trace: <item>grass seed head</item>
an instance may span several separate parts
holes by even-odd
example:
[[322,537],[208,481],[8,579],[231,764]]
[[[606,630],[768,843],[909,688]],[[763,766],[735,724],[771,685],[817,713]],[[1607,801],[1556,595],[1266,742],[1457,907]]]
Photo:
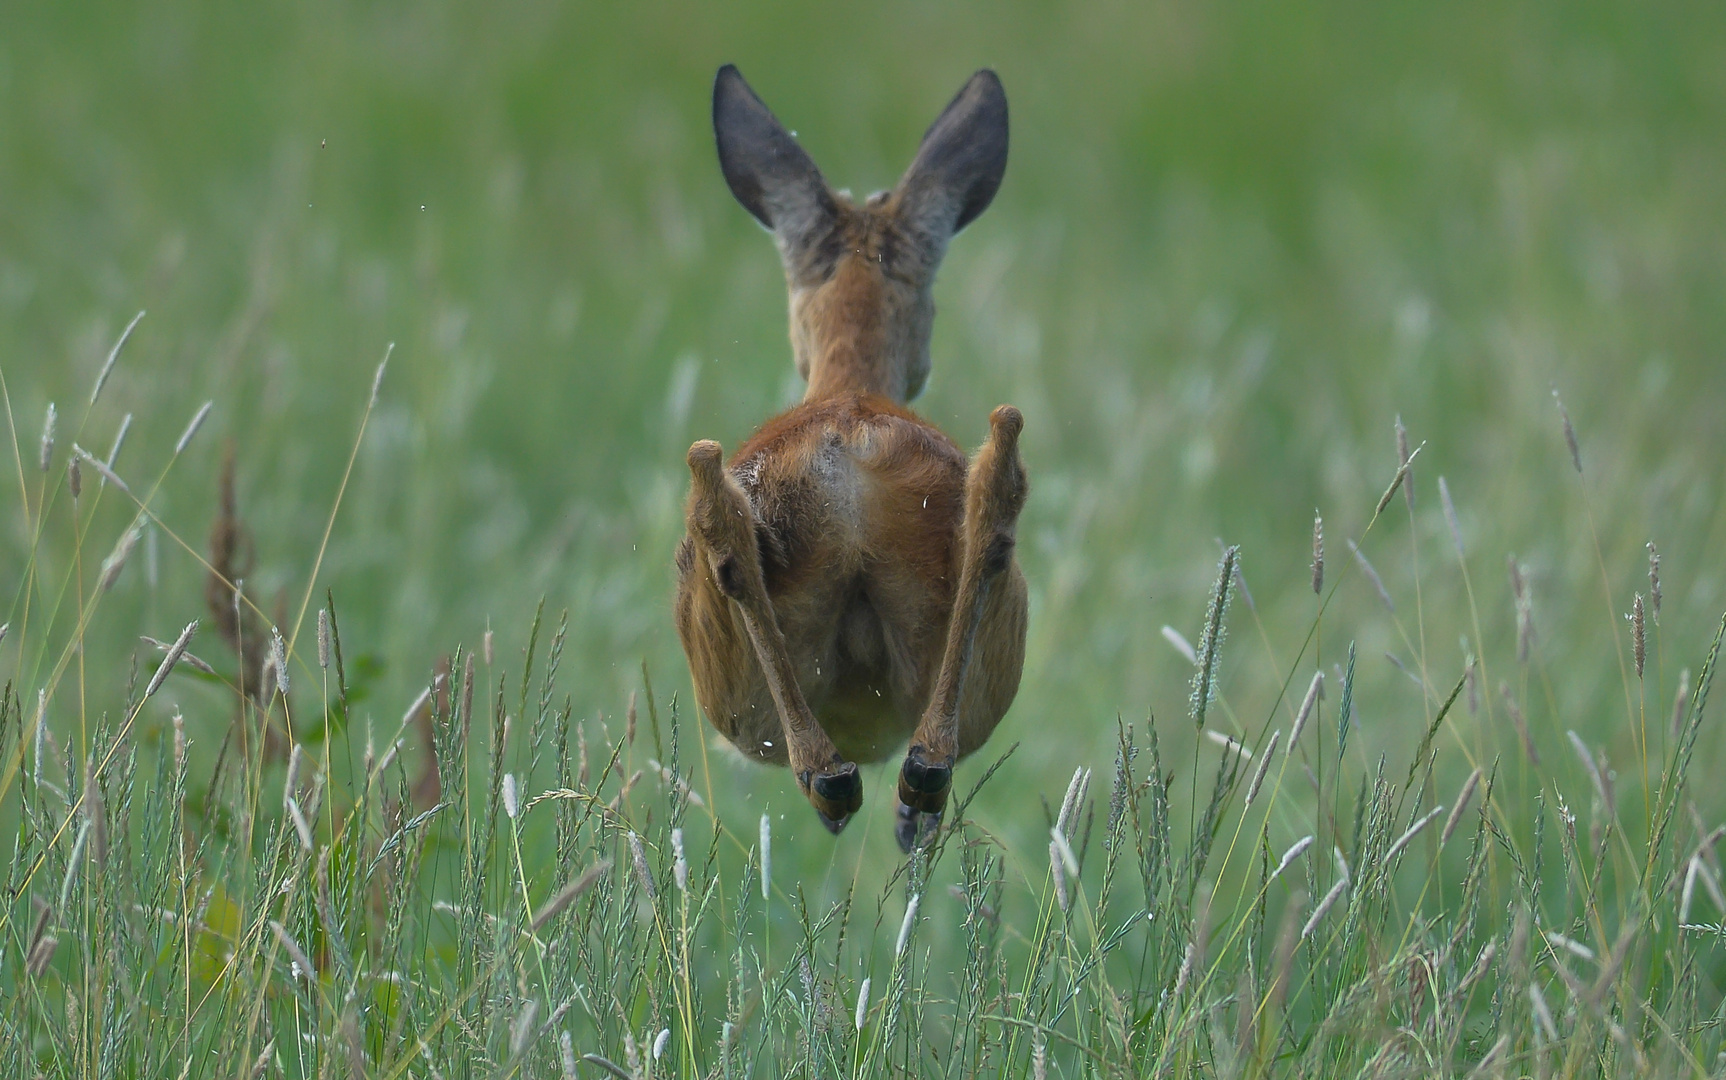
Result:
[[145,310],[140,310],[127,325],[111,349],[94,383],[89,400],[89,405],[94,406],[98,400],[106,382],[116,364],[122,350],[132,333],[145,314]]
[[[194,669],[204,674],[215,677],[216,673],[212,666],[188,650],[181,655],[181,662]],[[139,640],[160,652],[165,653],[172,647],[171,643],[161,641],[147,635],[141,635]]]
[[36,917],[26,949],[27,954],[33,951],[46,934],[54,913],[54,907],[38,896],[32,895],[31,900],[32,906],[36,913]]
[[1422,443],[1422,447],[1417,447],[1402,460],[1392,480],[1380,498],[1374,512],[1374,518],[1382,514],[1398,490],[1406,485],[1412,462],[1424,446]]
[[1323,524],[1322,517],[1315,509],[1312,537],[1311,583],[1314,595],[1322,593],[1325,566],[1324,557]]
[[99,774],[93,760],[86,760],[83,780],[84,812],[91,831],[91,852],[99,868],[107,865],[108,847],[105,806]]
[[1631,626],[1633,656],[1636,674],[1639,680],[1643,678],[1646,656],[1644,600],[1641,593],[1635,593],[1633,600],[1632,610],[1628,616]]
[[44,934],[29,952],[26,964],[26,969],[31,979],[40,979],[52,961],[59,941],[55,934]]
[[1583,473],[1578,442],[1570,417],[1558,390],[1554,387],[1552,394],[1562,422],[1563,431],[1566,442],[1574,467],[1578,474]]
[[1081,766],[1075,769],[1065,793],[1055,828],[1065,836],[1071,836],[1076,822],[1077,812],[1083,801],[1083,789],[1088,788],[1089,770]]
[[194,416],[177,441],[174,452],[175,457],[181,456],[201,427],[213,407],[213,401],[206,401]]
[[1508,559],[1508,568],[1512,586],[1517,622],[1518,663],[1527,663],[1531,652],[1534,637],[1531,592],[1525,570],[1512,554]]
[[1468,710],[1471,716],[1479,714],[1479,678],[1477,658],[1469,650],[1467,639],[1465,635],[1460,642],[1465,658],[1465,697]]
[[1397,414],[1394,424],[1400,470],[1404,475],[1402,489],[1408,509],[1412,511],[1414,507],[1413,480],[1407,475],[1411,460],[1407,431],[1399,414]]
[[1298,741],[1313,713],[1317,702],[1322,695],[1324,675],[1322,671],[1315,671],[1291,729],[1288,746],[1288,753],[1292,754]]
[[1501,1036],[1482,1057],[1474,1069],[1468,1074],[1469,1080],[1497,1075],[1499,1071],[1496,1067],[1497,1059],[1510,1047],[1512,1040],[1508,1033]]
[[368,1060],[362,1041],[357,1008],[352,999],[354,995],[350,990],[348,1003],[341,1016],[339,1023],[339,1030],[347,1050],[349,1076],[351,1080],[364,1080],[368,1075]]
[[1196,653],[1192,646],[1180,632],[1171,626],[1165,624],[1161,631],[1163,637],[1188,663],[1196,666],[1198,661]]
[[526,1051],[534,1034],[539,1004],[538,999],[530,998],[524,1003],[516,1019],[512,1024],[509,1052],[510,1059],[519,1059]]
[[1270,875],[1269,880],[1274,880],[1280,876],[1284,870],[1305,852],[1314,842],[1314,836],[1309,834],[1296,842],[1287,849]]
[[1501,681],[1500,692],[1508,714],[1522,743],[1525,754],[1531,765],[1539,766],[1540,758],[1530,733],[1521,709],[1507,681]]
[[197,620],[192,620],[185,628],[169,649],[146,688],[142,699],[147,700],[156,693],[185,653],[187,646],[197,630],[199,624]]
[[387,366],[395,345],[393,341],[388,343],[385,354],[375,371],[368,403],[368,411],[376,407]]
[[583,789],[587,786],[590,778],[587,742],[585,732],[585,720],[577,724],[577,782]]
[[1306,902],[1306,894],[1297,891],[1285,906],[1275,949],[1272,981],[1267,991],[1266,1000],[1267,1007],[1274,1013],[1281,1010],[1287,996],[1294,955],[1298,943],[1299,915]]
[[1195,965],[1196,944],[1190,940],[1187,944],[1175,984],[1170,996],[1171,1002],[1178,1002],[1190,978]]
[[1474,964],[1458,985],[1454,995],[1459,998],[1467,992],[1489,970],[1496,955],[1497,947],[1495,942],[1489,940],[1481,949]]
[[1209,730],[1204,733],[1208,739],[1223,749],[1225,755],[1235,755],[1246,760],[1251,760],[1254,755],[1245,745],[1236,739],[1219,731]]
[[558,1043],[559,1061],[562,1072],[562,1080],[577,1080],[576,1059],[574,1052],[572,1038],[568,1030],[560,1032]]
[[57,907],[58,911],[65,912],[68,908],[72,887],[78,876],[82,865],[83,856],[88,843],[92,825],[87,817],[80,825],[67,864]]
[[639,886],[650,901],[656,899],[656,888],[648,866],[644,845],[640,836],[632,829],[628,834],[628,843],[630,848],[632,865]]
[[68,485],[71,497],[75,501],[80,498],[82,486],[79,459],[75,454],[68,459]]
[[1446,845],[1460,823],[1463,812],[1474,795],[1482,775],[1481,769],[1477,767],[1472,770],[1459,793],[1441,834],[1440,847]]
[[39,447],[39,469],[46,474],[51,467],[55,446],[57,419],[57,411],[54,403],[50,402],[47,406]]
[[1076,878],[1079,873],[1080,869],[1077,857],[1066,837],[1062,834],[1059,828],[1053,828],[1051,832],[1052,841],[1055,845],[1058,861],[1069,877]]
[[1593,962],[1597,959],[1594,951],[1584,944],[1554,931],[1547,931],[1545,935],[1549,944],[1560,948],[1585,961]]
[[107,466],[112,469],[122,449],[133,419],[133,413],[126,413],[123,417],[111,446],[106,462]]
[[1395,610],[1394,602],[1377,571],[1353,539],[1348,539],[1348,546],[1359,566],[1373,587],[1380,600],[1389,612],[1394,614]]
[[1648,574],[1650,586],[1650,598],[1653,620],[1658,626],[1662,605],[1662,593],[1660,577],[1660,555],[1654,541],[1649,541],[1646,546],[1648,552],[1649,562]]
[[1196,948],[1194,962],[1197,967],[1203,968],[1207,960],[1212,918],[1212,908],[1215,897],[1215,884],[1201,881],[1196,884],[1194,904],[1194,912],[1191,922],[1191,940]]
[[121,536],[112,552],[103,560],[100,571],[98,588],[105,593],[113,588],[143,534],[143,526],[140,525],[129,530]]
[[1438,487],[1442,510],[1456,550],[1459,560],[1466,560],[1466,554],[1454,505],[1445,478],[1441,475],[1438,480]]
[[111,482],[120,490],[129,495],[130,489],[107,464],[74,442],[71,451],[93,467],[105,482]]
[[46,689],[38,689],[38,703],[34,728],[34,756],[32,776],[32,782],[39,789],[42,783],[42,771],[44,755],[44,745],[48,737],[46,715]]
[[460,704],[462,729],[465,735],[471,725],[475,681],[474,658],[471,652],[465,657]]
[[1203,632],[1198,650],[1198,669],[1194,674],[1189,712],[1197,727],[1203,728],[1208,707],[1216,692],[1219,653],[1226,633],[1226,611],[1231,593],[1231,586],[1239,555],[1239,546],[1230,546],[1223,552],[1209,602]]
[[1281,732],[1279,728],[1267,743],[1261,756],[1259,764],[1253,776],[1243,803],[1243,811],[1252,805],[1266,776],[1270,764],[1278,747],[1281,737]]
[[920,894],[914,894],[909,899],[895,945],[894,954],[896,959],[901,956],[910,940],[912,932],[915,927],[920,900]]
[[263,1048],[253,1063],[249,1075],[252,1080],[261,1080],[266,1075],[274,1055],[275,1043],[272,1038]]
[[272,627],[269,647],[268,662],[272,670],[276,688],[284,699],[289,695],[289,677],[285,643],[278,628]]
[[1059,840],[1051,840],[1049,847],[1050,868],[1058,905],[1063,912],[1070,909],[1070,895]]
[[302,744],[296,743],[291,747],[284,780],[283,802],[284,806],[295,798],[298,792],[298,774],[304,758],[303,748]]
[[860,982],[854,1013],[854,1029],[860,1033],[866,1021],[869,1008],[871,980],[868,976]]
[[771,824],[769,814],[762,813],[759,823],[759,858],[761,877],[761,893],[763,901],[770,899],[772,861],[771,854]]
[[1349,887],[1349,879],[1345,876],[1339,878],[1321,900],[1302,929],[1299,936],[1302,941],[1310,937]]
[[1559,1042],[1553,1015],[1538,984],[1530,981],[1528,993],[1535,1017],[1548,1042],[1553,1043]]
[[310,852],[314,846],[313,836],[311,826],[299,806],[297,799],[289,798],[286,802],[286,808],[291,822],[299,839],[303,851]]
[[330,663],[331,650],[329,615],[327,608],[319,608],[317,619],[317,635],[318,657],[320,669],[327,671]]
[[1438,805],[1421,817],[1393,842],[1382,858],[1383,863],[1389,864],[1412,842],[1414,838],[1445,810],[1442,805]]
[[1573,729],[1566,732],[1573,749],[1589,775],[1596,794],[1600,797],[1603,803],[1610,805],[1610,800],[1602,771],[1582,738]]
[[272,919],[267,923],[283,949],[287,952],[294,969],[292,973],[297,978],[303,978],[309,982],[316,978],[316,970],[308,956],[280,922]]
[[1726,892],[1715,869],[1710,867],[1701,851],[1692,856],[1698,867],[1698,877],[1708,892],[1718,912],[1726,915]]

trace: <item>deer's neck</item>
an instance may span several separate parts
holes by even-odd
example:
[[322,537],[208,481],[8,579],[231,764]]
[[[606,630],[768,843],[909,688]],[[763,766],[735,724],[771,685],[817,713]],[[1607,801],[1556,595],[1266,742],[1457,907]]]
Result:
[[832,279],[817,288],[794,294],[792,305],[792,338],[798,369],[809,382],[804,401],[818,400],[849,392],[866,392],[904,403],[920,389],[927,368],[928,324],[932,319],[932,307],[906,290],[895,289],[859,260],[847,260]]
[[808,370],[808,384],[804,401],[814,401],[852,392],[862,392],[885,397],[901,403],[906,399],[903,365],[895,363],[880,348],[869,348],[859,341],[835,341],[818,350],[811,359]]

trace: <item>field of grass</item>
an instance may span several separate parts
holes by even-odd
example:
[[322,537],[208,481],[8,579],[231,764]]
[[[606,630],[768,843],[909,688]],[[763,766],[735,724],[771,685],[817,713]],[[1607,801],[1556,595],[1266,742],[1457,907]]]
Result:
[[[0,900],[0,1075],[90,1076],[1115,1075],[1726,1075],[1720,701],[1703,709],[1726,586],[1726,29],[1711,5],[872,4],[866,8],[168,3],[0,11],[0,363],[10,452],[0,453],[0,822],[15,839]],[[892,840],[891,767],[865,769],[866,808],[835,841],[785,775],[735,762],[695,716],[669,610],[688,442],[710,436],[730,447],[797,394],[773,247],[724,190],[706,122],[713,69],[735,61],[840,187],[890,186],[929,119],[976,66],[995,66],[1013,103],[1013,155],[996,204],[954,243],[939,283],[934,377],[916,407],[973,446],[997,402],[1021,407],[1032,487],[1018,546],[1033,597],[1024,686],[993,742],[957,773],[965,811],[926,858],[906,863]],[[221,476],[232,453],[250,652],[238,661],[204,595]],[[1221,634],[1205,635],[1225,545],[1239,550]],[[151,688],[164,643],[197,619],[188,661]],[[271,626],[282,633],[286,690],[257,681]],[[340,658],[321,663],[317,612],[333,603]],[[1192,650],[1211,641],[1217,679],[1195,697]],[[1325,582],[1313,587],[1314,512],[1323,516]]]

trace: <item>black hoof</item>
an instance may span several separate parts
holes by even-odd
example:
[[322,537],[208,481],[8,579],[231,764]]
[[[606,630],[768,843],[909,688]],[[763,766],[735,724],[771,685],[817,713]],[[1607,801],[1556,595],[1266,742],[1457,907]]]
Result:
[[938,817],[944,809],[952,781],[952,762],[950,758],[940,762],[930,762],[923,747],[913,745],[909,750],[903,764],[898,788],[900,802],[908,808]]
[[941,813],[924,813],[900,802],[897,812],[898,818],[895,829],[896,839],[903,853],[910,854],[914,848],[927,845],[939,831],[941,822]]
[[829,833],[835,836],[839,835],[850,821],[850,815],[835,819],[818,810],[817,815],[823,825]]
[[835,762],[827,772],[815,773],[807,772],[800,778],[807,796],[831,831],[837,833],[851,815],[861,808],[863,800],[862,780],[856,765],[850,762]]

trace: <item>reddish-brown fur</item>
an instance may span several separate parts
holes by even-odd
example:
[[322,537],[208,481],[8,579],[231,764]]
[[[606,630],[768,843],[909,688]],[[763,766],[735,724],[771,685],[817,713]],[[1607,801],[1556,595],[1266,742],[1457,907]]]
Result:
[[1025,492],[1017,411],[1004,405],[991,416],[991,439],[971,462],[947,436],[905,406],[927,377],[933,277],[949,235],[987,205],[1005,163],[1005,99],[991,73],[979,73],[937,122],[899,188],[859,206],[831,191],[731,68],[716,83],[715,124],[727,178],[745,206],[776,231],[792,296],[792,342],[797,367],[810,383],[803,403],[769,421],[721,466],[717,443],[693,445],[686,536],[679,547],[676,619],[701,707],[714,727],[747,757],[790,766],[804,791],[835,832],[862,803],[855,762],[883,760],[907,737],[913,741],[900,779],[901,841],[909,847],[937,820],[945,804],[953,762],[984,742],[1016,695],[1024,651],[1026,589],[1013,552],[1013,532]]

